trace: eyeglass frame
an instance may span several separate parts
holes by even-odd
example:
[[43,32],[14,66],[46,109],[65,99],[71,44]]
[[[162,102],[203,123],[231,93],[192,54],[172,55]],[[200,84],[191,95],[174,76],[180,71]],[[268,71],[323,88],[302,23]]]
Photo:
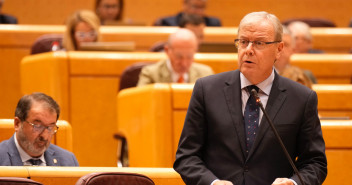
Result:
[[[259,49],[264,49],[266,47],[263,47],[270,44],[279,43],[283,41],[274,41],[270,42],[258,41],[250,41],[245,39],[236,39],[234,40],[236,48],[238,48],[239,50],[240,46],[239,47],[240,43],[241,40],[244,41],[248,42],[248,44],[244,47],[242,48],[244,48],[248,47],[249,43],[253,43],[252,44],[252,46],[255,47],[255,48],[261,50]],[[263,45],[258,45],[258,43],[262,43]],[[259,46],[259,48],[257,47]],[[263,48],[260,48],[261,47]]]
[[[55,124],[54,126],[45,126],[41,124],[35,124],[26,120],[22,121],[25,122],[26,122],[32,126],[33,131],[40,133],[42,133],[46,128],[49,132],[49,133],[53,135],[56,134],[59,129],[59,127]],[[54,129],[56,126],[56,130],[50,130],[50,127],[52,127]],[[38,130],[39,129],[41,130]]]
[[[74,33],[75,37],[79,38],[81,40],[85,38],[96,38],[98,34],[97,31],[93,30],[93,31],[86,32],[82,31],[77,31]],[[85,35],[83,36],[80,35]],[[90,34],[92,35],[89,35]]]

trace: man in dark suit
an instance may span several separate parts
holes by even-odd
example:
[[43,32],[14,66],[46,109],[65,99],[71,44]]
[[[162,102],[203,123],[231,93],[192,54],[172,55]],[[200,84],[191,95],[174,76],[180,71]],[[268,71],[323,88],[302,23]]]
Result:
[[238,54],[239,70],[230,71],[202,78],[197,81],[194,87],[179,144],[174,165],[174,169],[179,173],[186,184],[191,185],[266,185],[270,184],[279,185],[285,185],[302,184],[292,169],[261,110],[255,106],[255,100],[250,94],[248,85],[256,89],[263,104],[285,145],[291,158],[298,169],[306,185],[315,185],[322,184],[327,174],[327,163],[325,153],[325,144],[323,139],[317,111],[317,96],[315,92],[300,84],[278,75],[273,68],[274,62],[279,58],[283,48],[282,35],[282,25],[276,16],[263,12],[255,12],[246,15],[239,24],[238,39],[234,42],[238,48]]
[[203,17],[206,26],[221,26],[221,22],[218,18],[205,15],[206,3],[207,0],[182,0],[184,1],[183,6],[183,11],[173,16],[163,17],[157,20],[154,24],[156,26],[176,26],[180,25],[180,20],[181,22],[182,17],[188,14],[195,14],[200,16]]
[[17,18],[16,18],[13,16],[5,14],[2,14],[1,10],[4,2],[4,0],[0,0],[0,24],[17,24]]
[[57,103],[51,97],[41,93],[35,93],[23,96],[19,101],[16,108],[14,121],[15,133],[11,138],[0,143],[0,166],[58,166],[78,166],[78,162],[74,154],[50,143],[53,136],[58,130],[56,123],[59,117],[60,109]]

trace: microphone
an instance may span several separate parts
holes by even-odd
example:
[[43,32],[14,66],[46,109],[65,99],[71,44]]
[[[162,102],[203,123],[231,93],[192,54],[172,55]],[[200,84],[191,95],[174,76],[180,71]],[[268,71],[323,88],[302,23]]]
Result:
[[294,171],[297,175],[302,185],[305,185],[301,176],[298,170],[294,164],[293,161],[290,156],[276,129],[273,124],[266,111],[264,108],[262,103],[258,95],[256,90],[254,89],[252,89],[251,92],[251,94],[255,97],[256,101],[259,105],[265,117],[269,123],[270,126],[275,135],[276,138],[280,144],[281,147],[285,154],[285,155]]

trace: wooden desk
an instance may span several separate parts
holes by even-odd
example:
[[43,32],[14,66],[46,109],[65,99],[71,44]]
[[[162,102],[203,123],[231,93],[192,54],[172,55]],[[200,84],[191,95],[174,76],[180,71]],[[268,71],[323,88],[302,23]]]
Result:
[[14,167],[6,166],[0,166],[0,177],[18,177],[29,178],[35,181],[41,182],[46,185],[75,185],[79,178],[87,174],[97,172],[117,172],[136,173],[145,175],[152,179],[156,185],[184,185],[180,175],[171,168],[128,168],[106,167],[30,167],[18,166]]
[[[121,91],[118,96],[118,131],[126,136],[128,144],[129,158],[129,162],[131,166],[165,167],[171,167],[175,159],[175,155],[180,136],[183,126],[193,85],[175,84],[155,84],[142,87],[126,89]],[[352,167],[352,134],[352,120],[321,120],[323,136],[326,143],[326,152],[328,163],[328,175],[324,184],[348,184],[352,183],[349,177],[352,175],[351,169]],[[322,101],[322,94],[325,94],[329,88],[314,86],[319,97],[318,104],[319,113],[321,114],[320,109],[329,105],[323,105],[329,101],[339,103],[339,98],[349,104],[344,97],[339,97],[339,94],[328,96],[336,99],[332,100]],[[331,88],[333,92],[339,88]],[[351,113],[352,107],[348,107]]]

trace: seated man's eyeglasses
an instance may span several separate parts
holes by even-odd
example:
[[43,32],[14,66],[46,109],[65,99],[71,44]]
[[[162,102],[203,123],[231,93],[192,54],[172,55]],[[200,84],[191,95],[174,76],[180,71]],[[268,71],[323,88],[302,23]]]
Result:
[[267,42],[261,41],[251,41],[243,39],[235,39],[235,46],[238,48],[247,48],[250,42],[251,44],[252,42],[252,46],[256,49],[261,50],[259,49],[263,49],[267,46],[265,45],[276,43],[282,42],[280,41]]
[[34,132],[41,133],[45,130],[43,129],[47,129],[48,130],[50,134],[54,134],[58,131],[59,127],[57,125],[43,126],[44,125],[37,123],[39,124],[36,124],[29,122],[25,120],[24,122],[25,122],[31,125],[33,129]]

